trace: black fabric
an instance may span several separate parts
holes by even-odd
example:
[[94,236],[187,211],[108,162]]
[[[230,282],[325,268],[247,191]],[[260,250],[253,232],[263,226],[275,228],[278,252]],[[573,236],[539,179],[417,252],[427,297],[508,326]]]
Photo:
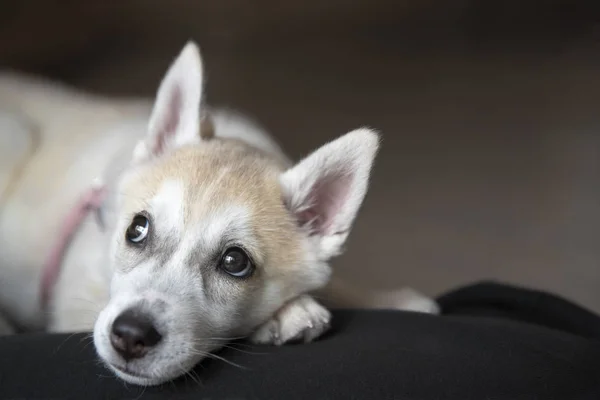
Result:
[[158,387],[142,388],[125,384],[114,378],[96,359],[91,339],[83,335],[58,335],[28,334],[0,339],[0,398],[55,399],[302,399],[495,400],[500,399],[547,400],[560,399],[579,400],[600,400],[600,318],[558,297],[539,292],[491,283],[483,283],[454,291],[438,298],[446,315],[433,316],[397,311],[360,311],[342,310],[334,312],[334,328],[330,334],[312,344],[275,347],[236,343],[218,354],[239,367],[218,360],[208,360],[197,366],[192,375]]
[[557,329],[586,337],[600,339],[600,319],[597,315],[558,296],[541,291],[515,287],[492,282],[484,282],[453,291],[438,298],[437,302],[441,305],[443,313],[449,315],[464,315],[508,318],[512,320],[535,324]]

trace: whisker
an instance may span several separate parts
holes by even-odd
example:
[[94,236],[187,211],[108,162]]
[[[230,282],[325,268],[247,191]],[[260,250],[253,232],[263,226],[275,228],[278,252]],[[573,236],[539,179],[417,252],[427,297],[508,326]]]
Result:
[[229,341],[238,340],[246,338],[246,336],[239,336],[237,337],[213,337],[203,338],[206,340],[225,340]]
[[83,352],[89,345],[93,343],[93,340],[88,341],[86,344],[85,344],[81,350]]
[[193,373],[193,370],[187,371],[183,368],[180,367],[180,368],[184,373],[187,379],[187,377],[189,377],[199,386],[203,386],[201,382],[199,377],[197,376],[198,375]]
[[54,351],[53,353],[55,356],[58,352],[66,342],[74,336],[77,335],[77,332],[73,332],[73,333],[66,337],[57,347]]
[[229,345],[250,348],[255,348],[256,346],[252,344],[248,343],[234,342],[229,343],[227,344]]
[[215,354],[210,353],[206,356],[209,358],[217,359],[235,367],[245,370],[249,370],[250,369],[241,365],[226,359],[223,357],[215,355]]
[[139,400],[144,394],[148,386],[147,385],[143,385],[143,389],[141,393],[135,398],[135,400]]
[[247,370],[248,368],[233,362],[215,354],[199,350],[193,350],[192,353],[193,354],[199,355],[208,358],[216,359],[224,362],[233,366],[238,367],[238,368]]
[[225,348],[240,352],[240,353],[252,355],[266,355],[270,353],[260,352],[255,352],[239,349],[231,346],[225,345],[224,348]]
[[84,341],[85,340],[89,339],[93,339],[93,332],[92,334],[91,332],[86,334],[80,339],[80,343]]
[[91,364],[98,365],[98,364],[97,360],[93,359],[88,360],[78,361],[77,364],[83,365],[87,365]]

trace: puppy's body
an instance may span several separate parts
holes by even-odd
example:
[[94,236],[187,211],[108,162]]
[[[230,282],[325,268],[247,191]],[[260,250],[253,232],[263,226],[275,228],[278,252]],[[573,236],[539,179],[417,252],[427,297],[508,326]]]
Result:
[[[13,140],[27,140],[27,147],[12,164],[2,168],[10,168],[10,174],[2,193],[2,208],[0,212],[0,250],[2,257],[2,278],[0,282],[0,294],[2,307],[17,324],[27,329],[40,329],[46,325],[47,319],[40,306],[40,287],[42,268],[57,239],[57,233],[78,199],[96,178],[103,176],[121,152],[136,141],[135,136],[141,134],[143,121],[149,112],[149,104],[124,103],[120,104],[93,97],[39,80],[6,73],[0,81],[0,97],[5,120],[15,120],[24,127],[18,131],[2,131]],[[84,240],[84,248],[71,246],[67,258],[77,258],[79,252],[87,261],[89,252],[98,249],[93,242]],[[0,150],[3,159],[14,151],[12,146],[3,146]],[[81,261],[82,268],[93,270],[99,266],[95,260],[92,266]],[[74,283],[86,279],[81,276]]]
[[[329,324],[329,313],[308,294],[325,287],[330,281],[329,259],[340,253],[366,191],[369,172],[377,147],[377,136],[368,130],[356,130],[320,149],[295,166],[262,129],[238,114],[202,107],[203,71],[195,45],[188,44],[163,80],[154,106],[143,100],[118,101],[91,97],[62,87],[9,74],[0,80],[0,100],[6,115],[0,117],[15,143],[2,149],[6,173],[0,217],[0,307],[22,328],[58,331],[93,331],[98,354],[120,377],[134,383],[155,384],[179,376],[230,337],[251,335],[255,342],[280,344],[299,338],[309,341],[321,334]],[[53,286],[48,310],[40,301],[42,270],[63,223],[80,196],[94,184],[103,186],[107,195],[99,209],[89,213],[80,225],[63,258],[59,278]],[[397,297],[380,297],[344,287],[330,296],[351,306],[388,307],[436,312],[435,303],[411,291],[400,292]],[[19,145],[23,148],[21,160],[10,156]],[[143,333],[131,339],[131,326]]]

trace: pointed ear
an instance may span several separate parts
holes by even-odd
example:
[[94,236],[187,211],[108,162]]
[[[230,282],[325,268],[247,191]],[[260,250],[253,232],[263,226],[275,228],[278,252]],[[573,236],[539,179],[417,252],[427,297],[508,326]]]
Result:
[[282,174],[280,181],[287,207],[295,216],[299,224],[306,227],[319,240],[320,250],[322,259],[327,259],[340,253],[366,193],[371,169],[379,144],[379,137],[374,131],[367,129],[357,129],[321,147],[296,165]]
[[200,126],[201,106],[203,83],[203,68],[198,46],[193,41],[189,41],[169,68],[159,87],[148,125],[148,132],[145,140],[139,143],[134,152],[134,160],[159,156],[171,149],[187,144],[198,143],[201,139],[199,130]]

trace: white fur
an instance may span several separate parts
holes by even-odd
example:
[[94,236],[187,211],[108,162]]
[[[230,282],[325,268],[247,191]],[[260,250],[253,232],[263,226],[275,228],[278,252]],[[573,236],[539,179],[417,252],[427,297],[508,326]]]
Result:
[[[198,259],[198,265],[188,265],[188,259],[193,250],[208,256],[217,248],[218,241],[225,237],[242,237],[247,245],[252,246],[253,241],[246,220],[247,213],[242,206],[224,205],[221,209],[195,225],[189,226],[177,236],[169,234],[170,239],[177,239],[177,246],[172,256],[161,264],[155,259],[144,261],[131,268],[128,261],[113,259],[112,264],[117,266],[112,280],[110,301],[100,313],[94,327],[94,342],[100,356],[120,377],[134,383],[145,384],[156,384],[176,377],[202,359],[202,353],[211,351],[224,343],[223,338],[232,337],[247,332],[247,327],[240,325],[232,302],[213,302],[203,289],[205,276],[198,272],[205,266],[201,255]],[[142,359],[128,362],[127,367],[137,373],[147,375],[142,379],[117,369],[126,365],[111,346],[109,338],[112,323],[119,314],[131,307],[141,308],[151,315],[162,332],[167,332],[160,346],[161,351],[152,352]],[[219,288],[217,283],[217,290],[226,291],[226,287]],[[265,317],[259,316],[258,322]]]
[[148,136],[145,142],[146,148],[146,153],[158,156],[155,150],[159,142],[164,142],[164,146],[181,146],[187,144],[194,144],[199,142],[199,114],[203,82],[202,64],[198,48],[194,43],[190,42],[184,47],[179,56],[169,69],[158,90],[155,104],[150,119],[148,129]]
[[317,302],[311,296],[303,295],[294,299],[282,307],[271,320],[264,324],[253,334],[251,339],[256,343],[281,345],[291,341],[300,339],[304,342],[309,342],[314,340],[326,331],[330,327],[331,316],[330,312]]
[[[378,135],[368,129],[355,130],[319,149],[280,175],[280,183],[289,212],[303,224],[300,264],[292,272],[267,281],[249,297],[241,286],[213,266],[224,241],[242,242],[261,264],[260,240],[255,236],[249,205],[230,200],[211,206],[195,224],[185,222],[195,204],[190,203],[186,183],[174,176],[164,181],[158,191],[139,201],[153,217],[151,228],[161,246],[145,251],[127,246],[124,235],[133,215],[121,212],[124,204],[132,201],[122,195],[123,189],[170,152],[185,145],[201,145],[199,120],[210,111],[217,137],[237,138],[259,149],[285,165],[290,165],[286,155],[262,129],[239,114],[202,107],[203,69],[197,45],[188,43],[169,69],[158,90],[154,106],[143,100],[123,104],[111,99],[96,98],[36,80],[10,75],[0,78],[0,99],[13,110],[25,110],[28,120],[19,126],[38,127],[43,142],[26,164],[19,188],[0,204],[0,252],[3,256],[0,280],[0,308],[25,329],[45,326],[52,331],[94,331],[94,342],[100,358],[122,378],[136,384],[155,385],[181,375],[232,336],[250,336],[254,342],[280,344],[297,339],[312,341],[328,328],[331,314],[306,293],[326,285],[330,275],[329,259],[340,253],[367,191],[368,178],[378,146]],[[38,303],[41,266],[53,243],[53,236],[79,195],[98,177],[106,184],[110,193],[101,210],[102,225],[91,214],[81,225],[63,261],[61,274],[53,292],[49,321]],[[126,363],[110,344],[110,331],[115,318],[132,306],[150,315],[163,337],[162,341],[142,358]],[[381,305],[431,312],[437,311],[432,301],[411,292],[400,300],[373,296],[360,304]],[[194,201],[209,205],[229,171],[224,168]],[[351,298],[360,299],[360,290],[352,290]]]
[[184,227],[184,186],[183,182],[175,180],[167,180],[162,185],[158,192],[149,202],[149,206],[154,212],[156,223],[161,226],[161,230],[170,234],[176,237],[182,234]]

